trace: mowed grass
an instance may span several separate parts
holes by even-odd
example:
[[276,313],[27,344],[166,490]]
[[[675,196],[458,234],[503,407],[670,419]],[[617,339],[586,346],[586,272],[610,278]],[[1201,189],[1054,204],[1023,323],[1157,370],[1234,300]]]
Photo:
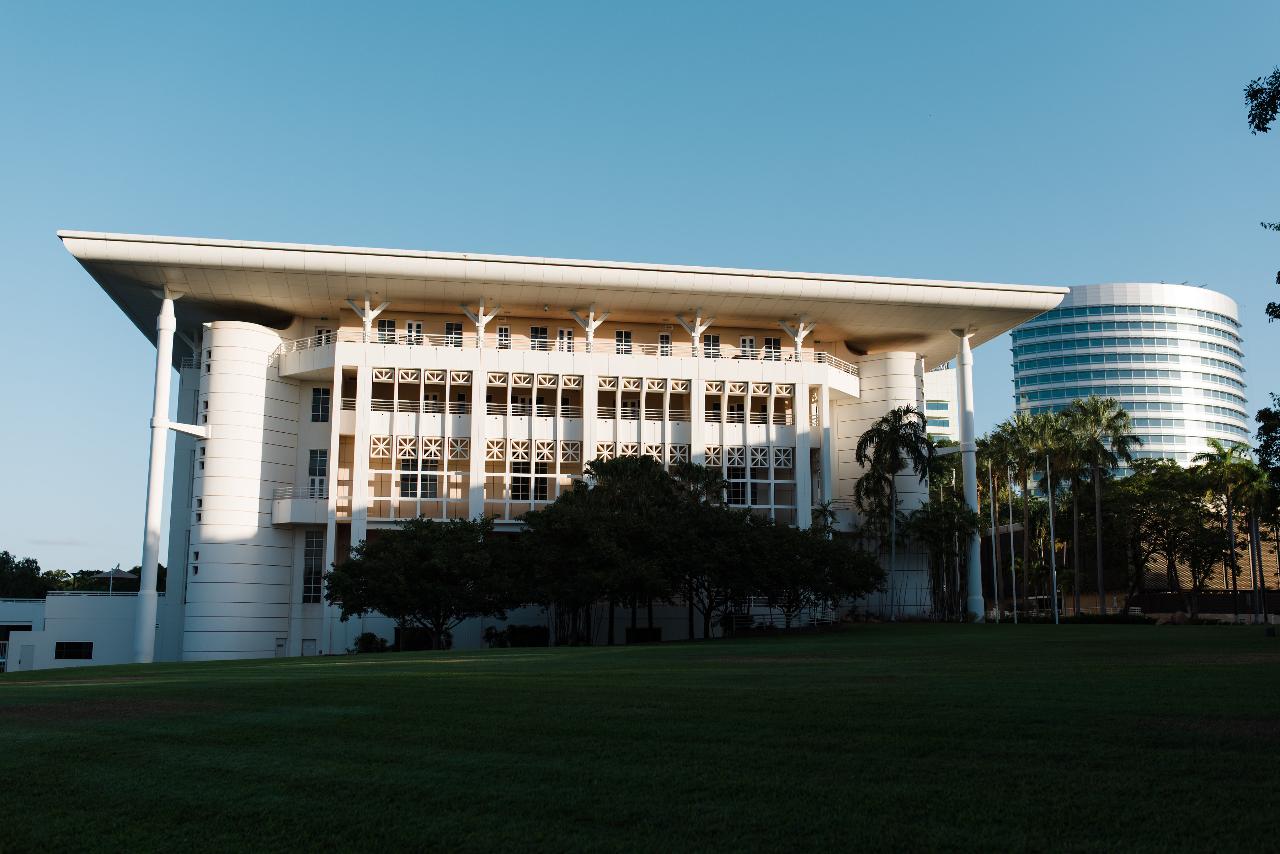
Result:
[[862,625],[830,635],[623,648],[529,649],[81,669],[0,676],[0,765],[5,783],[0,845],[4,850],[99,849],[485,850],[716,849],[1222,850],[1274,848],[1280,768],[1280,641],[1244,627]]

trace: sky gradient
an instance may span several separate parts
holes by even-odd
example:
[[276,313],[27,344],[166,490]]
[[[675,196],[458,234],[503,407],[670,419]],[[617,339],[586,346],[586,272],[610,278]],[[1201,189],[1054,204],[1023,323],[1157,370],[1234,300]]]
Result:
[[[1262,315],[1280,264],[1280,236],[1257,225],[1280,217],[1280,131],[1252,137],[1245,122],[1244,84],[1280,63],[1280,5],[1271,3],[1029,4],[786,4],[649,2],[644,4],[352,4],[10,4],[0,20],[0,193],[0,249],[3,489],[0,493],[0,547],[67,570],[135,564],[140,558],[153,350],[54,238],[57,228],[1060,285],[1113,281],[1189,282],[1220,289],[1241,303],[1251,413],[1279,388],[1280,334]],[[975,351],[979,431],[1010,414],[1012,390],[1007,335]]]

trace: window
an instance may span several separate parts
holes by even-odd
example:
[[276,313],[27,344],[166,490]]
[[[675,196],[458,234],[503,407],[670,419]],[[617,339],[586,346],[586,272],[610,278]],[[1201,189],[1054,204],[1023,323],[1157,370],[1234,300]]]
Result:
[[615,333],[615,353],[620,354],[631,354],[632,350],[632,332],[627,330],[617,330]]
[[530,463],[526,461],[512,461],[511,501],[528,501],[530,497]]
[[420,345],[424,343],[424,326],[422,321],[406,321],[406,343],[413,345]]
[[781,337],[763,337],[763,358],[767,360],[778,361],[781,357]]
[[511,349],[511,332],[509,326],[497,326],[497,343],[498,349],[506,350]]
[[413,458],[401,458],[399,462],[400,472],[400,499],[414,499],[418,497],[418,461]]
[[93,658],[93,642],[56,642],[54,658],[58,660],[88,660]]
[[752,359],[756,358],[755,340],[754,336],[741,336],[739,345],[741,358]]
[[949,410],[949,401],[929,400],[926,403],[926,411],[931,412],[940,411],[945,412]]
[[325,345],[332,344],[334,341],[334,334],[332,328],[322,327],[316,327],[316,337],[318,344]]
[[534,326],[530,328],[530,349],[536,351],[545,351],[549,349],[548,342],[548,327],[542,326]]
[[325,550],[325,531],[309,530],[305,535],[302,600],[303,604],[318,604],[321,600],[322,574]]
[[574,352],[574,330],[570,328],[561,328],[558,332],[556,350],[562,352]]
[[327,498],[327,483],[328,449],[311,449],[309,453],[308,468],[308,497],[314,499]]
[[672,356],[672,342],[671,333],[659,333],[659,355],[664,356]]
[[312,399],[311,422],[328,422],[330,418],[331,390],[327,388],[317,388],[312,388]]
[[461,348],[463,344],[462,322],[445,322],[445,346]]
[[[536,501],[547,501],[549,493],[549,483],[546,477],[539,477],[534,480],[533,486],[534,490],[533,499]],[[535,467],[535,474],[541,475],[545,475],[549,472],[548,463],[537,463]]]
[[394,319],[378,319],[378,333],[377,340],[381,343],[395,343],[396,337],[396,324]]
[[720,336],[717,334],[704,334],[702,339],[704,355],[709,358],[720,358]]

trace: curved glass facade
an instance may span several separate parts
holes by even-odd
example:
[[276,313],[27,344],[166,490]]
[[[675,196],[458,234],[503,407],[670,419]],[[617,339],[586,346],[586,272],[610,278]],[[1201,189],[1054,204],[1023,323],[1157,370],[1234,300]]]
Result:
[[1113,284],[1075,287],[1060,306],[1015,329],[1012,333],[1015,405],[1019,411],[1059,411],[1075,400],[1092,394],[1117,398],[1134,419],[1134,432],[1144,440],[1138,458],[1167,458],[1187,465],[1195,454],[1207,448],[1206,438],[1249,443],[1251,428],[1247,407],[1243,347],[1237,305],[1227,296],[1205,289],[1179,285],[1149,284]]

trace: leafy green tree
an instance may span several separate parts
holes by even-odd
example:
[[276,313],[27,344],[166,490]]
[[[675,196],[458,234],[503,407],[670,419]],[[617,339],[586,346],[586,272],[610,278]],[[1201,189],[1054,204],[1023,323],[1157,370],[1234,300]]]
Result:
[[[1280,110],[1280,66],[1264,77],[1254,78],[1245,88],[1244,92],[1248,109],[1248,123],[1252,134],[1264,134],[1269,131]],[[1280,303],[1269,301],[1265,310],[1269,320],[1280,319]],[[1280,222],[1260,222],[1264,229],[1280,231]],[[1280,286],[1280,272],[1277,272],[1276,284]]]
[[907,525],[909,536],[924,547],[928,556],[934,613],[945,619],[962,619],[965,614],[966,593],[965,588],[967,549],[965,545],[980,526],[980,518],[954,491],[946,496],[932,499],[910,514]]
[[1222,530],[1224,538],[1220,540],[1220,554],[1230,579],[1235,617],[1239,617],[1238,588],[1238,579],[1240,571],[1236,555],[1237,547],[1235,524],[1237,494],[1248,474],[1248,466],[1251,462],[1247,445],[1236,442],[1224,443],[1211,437],[1205,441],[1210,450],[1194,455],[1192,462],[1203,467],[1203,471],[1210,487],[1221,500],[1219,504],[1223,514]]
[[44,598],[45,594],[54,587],[53,580],[43,575],[37,560],[29,557],[21,559],[7,551],[0,551],[0,598]]
[[493,519],[434,521],[418,517],[356,545],[349,559],[338,565],[327,575],[325,599],[340,608],[342,620],[377,612],[391,618],[401,630],[417,627],[428,632],[435,650],[446,647],[452,629],[465,619],[484,616],[504,618],[506,608],[517,603],[511,602],[512,580],[493,560]]

